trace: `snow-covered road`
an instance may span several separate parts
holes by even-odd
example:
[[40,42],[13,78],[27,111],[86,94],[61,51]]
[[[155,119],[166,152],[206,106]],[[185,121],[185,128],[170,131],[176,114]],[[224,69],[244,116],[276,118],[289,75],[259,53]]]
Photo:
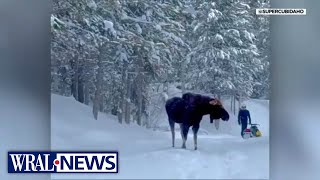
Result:
[[[200,127],[204,133],[198,134],[198,151],[193,150],[193,144],[192,131],[189,131],[187,143],[187,149],[181,149],[181,139],[179,130],[176,133],[176,148],[171,148],[171,135],[169,131],[165,132],[149,130],[135,125],[120,125],[114,116],[101,114],[100,119],[96,122],[92,117],[92,113],[91,108],[79,103],[68,97],[64,97],[52,94],[52,150],[114,150],[119,151],[119,174],[53,174],[51,179],[122,179],[126,178],[143,179],[191,179],[195,178],[200,179],[269,179],[269,139],[267,130],[269,126],[263,128],[263,137],[245,140],[240,137],[240,128],[237,124],[234,117],[227,122],[221,122],[219,131],[215,129],[213,124],[208,123],[210,122],[205,117]],[[269,115],[260,113],[269,113],[265,106],[253,101],[247,103],[248,108],[254,108],[253,118],[259,118],[261,124],[268,124],[268,122],[261,122],[267,120]]]

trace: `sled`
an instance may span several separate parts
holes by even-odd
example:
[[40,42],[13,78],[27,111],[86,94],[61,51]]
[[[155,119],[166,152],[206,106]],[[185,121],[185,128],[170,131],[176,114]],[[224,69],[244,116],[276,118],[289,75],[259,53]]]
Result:
[[258,128],[257,126],[259,126],[259,124],[251,124],[250,128],[245,129],[243,133],[243,138],[246,139],[256,137],[260,137],[262,136],[261,132]]

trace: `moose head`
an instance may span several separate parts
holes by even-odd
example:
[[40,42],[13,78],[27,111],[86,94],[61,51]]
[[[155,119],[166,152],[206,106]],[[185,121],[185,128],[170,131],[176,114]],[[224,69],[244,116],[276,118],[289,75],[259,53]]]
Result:
[[220,118],[224,121],[228,121],[229,119],[229,114],[224,108],[220,100],[216,99],[213,99],[209,101],[210,107],[210,121],[212,121],[214,119],[220,119]]

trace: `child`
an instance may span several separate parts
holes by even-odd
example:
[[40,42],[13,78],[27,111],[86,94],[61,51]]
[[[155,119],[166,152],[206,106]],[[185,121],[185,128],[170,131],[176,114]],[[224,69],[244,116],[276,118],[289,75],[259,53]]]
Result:
[[247,130],[248,120],[249,118],[249,124],[251,124],[251,120],[250,113],[246,108],[246,106],[244,103],[242,106],[241,104],[241,109],[239,110],[238,117],[238,121],[239,125],[243,125],[241,127],[241,135],[243,138],[243,132],[246,128]]

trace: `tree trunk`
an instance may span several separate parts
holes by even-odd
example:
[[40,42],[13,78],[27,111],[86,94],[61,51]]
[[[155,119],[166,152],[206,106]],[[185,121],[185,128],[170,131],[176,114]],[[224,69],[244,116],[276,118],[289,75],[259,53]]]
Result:
[[112,107],[111,114],[114,115],[118,115],[117,113],[119,104],[118,103],[120,98],[118,97],[120,96],[115,96],[117,93],[117,89],[115,88],[116,86],[116,82],[114,78],[112,81],[112,86],[111,95],[116,97],[111,98],[112,100],[112,105],[111,103]]
[[100,94],[100,98],[99,101],[100,105],[99,106],[99,110],[100,112],[104,112],[104,102],[103,104],[104,100],[104,96]]
[[98,119],[98,115],[99,107],[100,103],[98,102],[99,100],[99,95],[97,94],[99,94],[98,90],[96,90],[95,95],[94,101],[93,104],[93,111],[94,119],[97,120]]
[[181,91],[183,95],[185,92],[185,83],[186,79],[185,81],[186,74],[185,69],[186,71],[186,66],[185,68],[186,65],[184,60],[182,63],[181,72],[183,73],[180,74],[181,86]]
[[138,95],[138,105],[137,120],[137,124],[141,126],[142,125],[141,121],[142,115],[142,96],[143,98],[142,93],[142,77],[139,71],[138,79],[139,77],[138,82],[139,82],[138,85],[138,93],[137,91]]
[[72,94],[74,98],[78,101],[78,77],[79,79],[78,63],[79,60],[78,57],[79,59],[78,55],[75,55],[74,60],[74,62],[72,66],[74,67],[72,67],[74,70],[74,74],[72,82]]
[[88,81],[84,86],[84,104],[89,105],[90,99],[89,88]]
[[121,84],[122,84],[121,88],[120,97],[120,101],[118,105],[118,111],[117,109],[118,119],[119,123],[122,124],[125,112],[126,103],[125,99],[126,83],[126,73],[127,63],[125,62],[123,62],[122,73],[122,80]]
[[169,89],[169,84],[168,79],[169,81],[168,75],[168,71],[167,73],[167,80],[164,82],[163,87],[163,92],[165,92],[167,94],[170,92],[168,91]]
[[238,106],[238,110],[240,110],[240,105],[241,107],[240,103],[241,105],[241,94],[239,94]]
[[128,73],[127,74],[127,80],[126,84],[127,90],[126,94],[125,107],[125,120],[126,124],[129,124],[130,122],[130,100],[131,88],[130,79]]
[[142,108],[143,88],[142,89],[143,83],[143,75],[141,71],[143,67],[143,55],[142,55],[144,48],[143,50],[143,46],[138,53],[139,53],[138,64],[136,68],[137,74],[137,82],[138,80],[137,87],[137,92],[138,104],[137,119],[137,123],[140,127],[142,124],[141,120],[142,118]]
[[84,95],[85,97],[84,92],[84,84],[82,79],[79,79],[78,84],[78,101],[82,103],[84,103]]
[[96,78],[96,88],[94,100],[93,105],[93,114],[96,121],[98,118],[98,113],[100,108],[101,98],[101,93],[103,73],[103,69],[102,65],[103,55],[102,56],[104,44],[102,44],[99,48],[98,66],[98,72]]
[[233,97],[234,101],[233,100],[233,105],[234,115],[236,115],[236,95],[234,93]]
[[233,96],[231,96],[230,99],[231,100],[230,103],[230,109],[232,113],[233,110],[233,103],[232,105],[233,101]]

